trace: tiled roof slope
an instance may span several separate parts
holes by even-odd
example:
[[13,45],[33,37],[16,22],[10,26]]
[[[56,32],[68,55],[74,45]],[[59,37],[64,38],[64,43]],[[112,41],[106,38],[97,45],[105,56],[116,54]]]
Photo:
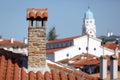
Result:
[[116,48],[120,49],[120,45],[119,47],[117,44],[110,43],[106,43],[105,45],[104,43],[104,47],[106,47],[110,49],[115,50]]
[[73,36],[75,37],[70,37],[62,39],[59,39],[48,41],[47,44],[52,44],[62,42],[72,41],[74,39],[79,37],[81,36]]
[[52,53],[59,50],[63,49],[65,48],[57,48],[53,49],[48,49],[46,50],[46,54]]
[[14,45],[19,46],[26,46],[28,45],[22,42],[16,41],[15,40],[12,44],[11,41],[12,40],[2,40],[1,42],[0,40],[0,45],[12,45],[16,46]]
[[51,71],[49,72],[47,71],[43,74],[39,71],[35,73],[32,71],[31,71],[27,73],[27,72],[24,68],[23,63],[24,65],[24,58],[26,58],[28,57],[20,54],[15,54],[9,51],[6,51],[2,49],[0,49],[0,80],[81,80],[81,78],[83,78],[87,80],[98,80],[98,78],[96,77],[91,76],[87,74],[78,72],[79,71],[71,70],[70,70],[66,68],[58,66],[54,64],[48,64],[48,65],[51,69]]

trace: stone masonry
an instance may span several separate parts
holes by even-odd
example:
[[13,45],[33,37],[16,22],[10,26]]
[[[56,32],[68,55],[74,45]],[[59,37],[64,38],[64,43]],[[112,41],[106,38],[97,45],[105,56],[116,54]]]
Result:
[[[45,23],[47,20],[48,14],[47,16],[47,11],[46,7],[45,9],[40,9],[30,8],[28,9],[27,10],[27,20],[29,20],[28,35],[28,70],[31,71],[31,70],[34,71],[35,69],[35,73],[37,70],[43,69],[46,65],[46,30]],[[36,25],[34,27],[34,21],[36,21]],[[39,27],[39,22],[41,22],[41,24]]]
[[34,28],[29,27],[28,32],[28,46],[29,44],[28,49],[29,54],[27,55],[29,55],[28,58],[28,63],[29,61],[28,65],[30,65],[32,67],[37,67],[44,66],[46,62],[45,63],[46,59],[46,34],[45,30],[46,32],[45,28],[42,28],[38,27]]

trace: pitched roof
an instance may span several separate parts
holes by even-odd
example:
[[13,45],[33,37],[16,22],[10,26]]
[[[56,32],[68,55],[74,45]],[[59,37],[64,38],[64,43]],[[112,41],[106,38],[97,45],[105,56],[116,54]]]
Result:
[[95,59],[99,58],[98,57],[94,55],[87,53],[82,53],[82,54],[74,56],[74,57],[69,60],[77,61],[85,58],[87,58],[88,60],[91,59],[97,58]]
[[82,36],[72,36],[74,37],[70,37],[61,39],[52,40],[47,42],[47,44],[51,44],[63,42],[71,41],[76,38],[80,37]]
[[56,48],[52,49],[47,49],[46,52],[47,54],[52,53],[59,50],[63,49],[65,48]]
[[80,66],[89,65],[98,65],[100,63],[98,59],[94,59],[86,60],[88,59],[84,59],[82,60],[77,61],[73,63],[72,63],[75,67],[79,66],[80,68]]
[[81,78],[83,78],[91,80],[98,80],[98,77],[94,77],[84,73],[76,71],[77,70],[72,70],[65,67],[63,67],[53,64],[49,63],[48,65],[51,69],[51,71],[49,72],[47,71],[43,74],[39,71],[35,73],[33,71],[27,72],[26,71],[24,68],[23,63],[24,65],[24,61],[23,60],[28,57],[20,54],[16,54],[12,52],[1,49],[0,50],[0,80],[81,80]]
[[46,54],[50,54],[56,52],[54,51],[58,51],[66,48],[72,47],[73,46],[68,46],[68,47],[56,48],[48,49],[46,50]]
[[117,48],[119,48],[120,50],[120,46],[117,45],[112,43],[107,43],[103,45],[103,46],[108,48],[114,50]]
[[74,57],[70,59],[69,58],[69,62],[70,64],[75,66],[76,67],[84,66],[85,65],[89,65],[87,64],[92,65],[98,65],[99,63],[99,58],[91,54],[83,53],[79,55],[77,55]]
[[28,45],[22,42],[17,41],[13,41],[13,43],[11,43],[11,40],[2,39],[4,40],[0,40],[0,45],[8,45],[21,46],[26,46]]

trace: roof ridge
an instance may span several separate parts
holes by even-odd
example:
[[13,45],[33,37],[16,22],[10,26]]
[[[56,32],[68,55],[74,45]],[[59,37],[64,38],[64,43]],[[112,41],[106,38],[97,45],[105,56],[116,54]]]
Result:
[[55,43],[68,41],[71,40],[72,40],[78,37],[82,37],[80,36],[71,36],[73,37],[62,38],[54,40],[51,40],[46,43],[48,44]]

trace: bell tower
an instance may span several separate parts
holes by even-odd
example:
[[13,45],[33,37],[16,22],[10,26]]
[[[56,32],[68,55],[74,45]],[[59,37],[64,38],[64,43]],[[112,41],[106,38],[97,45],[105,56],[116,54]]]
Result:
[[82,35],[86,34],[92,37],[96,37],[96,29],[95,20],[93,14],[90,9],[90,7],[88,7],[88,9],[86,13],[85,12],[83,22],[82,31]]
[[27,11],[27,18],[25,18],[29,21],[28,34],[28,71],[33,71],[35,72],[39,70],[40,71],[42,71],[46,66],[46,22],[48,17],[48,13],[47,8],[40,9],[32,8],[28,8]]

